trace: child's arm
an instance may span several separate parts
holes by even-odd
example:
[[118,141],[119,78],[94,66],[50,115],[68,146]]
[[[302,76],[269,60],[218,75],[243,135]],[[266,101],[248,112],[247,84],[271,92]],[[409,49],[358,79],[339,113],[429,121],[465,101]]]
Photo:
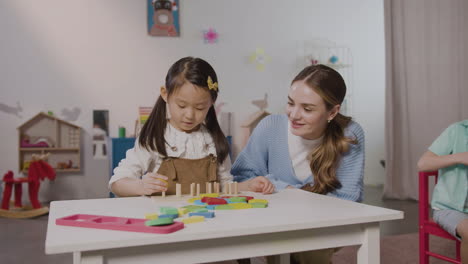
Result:
[[440,156],[428,150],[422,156],[418,162],[417,166],[420,171],[433,171],[458,164],[462,164],[468,166],[468,152],[456,153],[455,154],[443,155]]
[[167,190],[167,177],[156,173],[147,173],[141,178],[143,179],[129,178],[130,177],[120,179],[111,185],[112,192],[121,197],[129,196],[142,195],[150,195],[157,192],[162,192]]

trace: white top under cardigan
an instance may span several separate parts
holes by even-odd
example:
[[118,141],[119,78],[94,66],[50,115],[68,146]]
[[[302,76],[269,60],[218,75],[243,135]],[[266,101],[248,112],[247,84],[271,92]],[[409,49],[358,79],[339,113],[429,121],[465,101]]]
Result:
[[[212,138],[206,127],[202,125],[199,130],[189,133],[181,131],[175,128],[168,122],[165,133],[166,145],[166,151],[168,156],[189,159],[200,159],[212,154],[216,157],[216,149]],[[120,161],[119,165],[114,170],[108,185],[110,190],[111,185],[118,180],[126,177],[131,178],[139,179],[148,172],[157,172],[163,162],[163,157],[157,152],[153,151],[149,151],[139,145],[137,137],[134,148],[130,149],[126,152],[126,158]],[[224,183],[232,181],[232,175],[230,174],[231,162],[229,154],[222,164],[218,164],[217,173],[222,187]]]
[[290,126],[288,126],[288,147],[293,169],[295,173],[296,178],[301,181],[305,181],[311,174],[310,161],[308,158],[309,154],[322,142],[323,137],[316,139],[311,140],[305,139],[299,136],[292,134]]

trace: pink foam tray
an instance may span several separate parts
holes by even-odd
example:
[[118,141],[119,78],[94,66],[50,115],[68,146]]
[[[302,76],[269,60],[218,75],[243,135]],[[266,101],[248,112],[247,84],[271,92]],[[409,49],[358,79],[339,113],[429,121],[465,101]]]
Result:
[[181,222],[174,222],[173,224],[161,226],[145,226],[146,219],[128,218],[97,215],[79,214],[72,215],[56,219],[56,225],[90,228],[104,229],[135,232],[154,233],[165,234],[174,232],[184,228],[184,224]]

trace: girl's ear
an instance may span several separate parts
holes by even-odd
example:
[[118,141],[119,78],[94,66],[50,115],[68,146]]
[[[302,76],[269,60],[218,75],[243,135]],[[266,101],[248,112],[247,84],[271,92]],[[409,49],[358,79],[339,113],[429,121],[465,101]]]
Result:
[[168,94],[167,93],[167,89],[163,86],[161,86],[160,90],[160,94],[164,101],[167,103],[167,98]]
[[336,105],[330,110],[328,120],[331,120],[335,118],[335,117],[339,112],[341,105]]

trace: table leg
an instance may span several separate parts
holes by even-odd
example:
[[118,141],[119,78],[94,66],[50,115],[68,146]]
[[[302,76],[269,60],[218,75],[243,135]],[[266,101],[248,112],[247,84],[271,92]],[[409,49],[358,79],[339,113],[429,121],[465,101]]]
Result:
[[357,263],[362,264],[380,264],[380,235],[379,222],[375,223],[372,223],[365,225],[363,233],[362,241],[362,245],[359,247],[357,255]]
[[290,264],[290,254],[283,254],[279,255],[267,256],[267,260],[268,264]]
[[81,254],[83,253],[81,252],[73,252],[73,264],[104,264],[104,259],[103,255]]

